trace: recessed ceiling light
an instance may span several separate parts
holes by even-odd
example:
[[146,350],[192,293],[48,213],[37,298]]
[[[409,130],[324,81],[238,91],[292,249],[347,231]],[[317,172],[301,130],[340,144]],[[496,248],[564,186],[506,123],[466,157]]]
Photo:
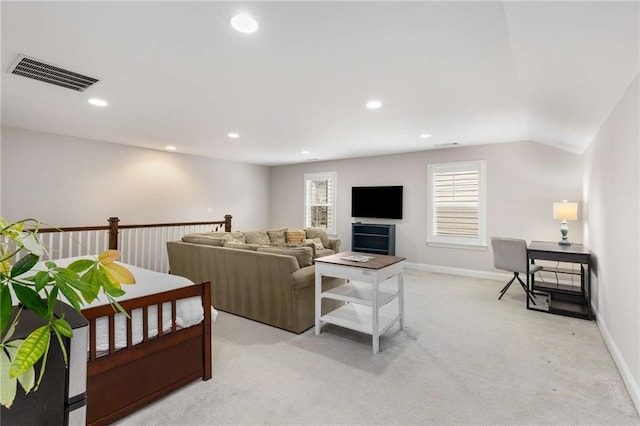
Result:
[[228,133],[228,137],[231,138],[238,138],[241,136],[237,133],[235,133],[231,132],[233,133]]
[[88,100],[88,104],[89,103],[95,106],[104,107],[108,105],[109,104],[105,101],[101,99],[96,98],[92,98]]
[[376,100],[372,100],[368,102],[367,101],[366,107],[369,109],[377,109],[381,107],[382,105],[382,103],[380,101]]
[[300,154],[306,155],[310,154],[310,151],[306,150],[304,150],[300,152],[302,153]]
[[230,21],[230,25],[236,30],[243,33],[252,33],[258,30],[258,24],[256,20],[250,16],[245,14],[239,14],[232,17]]
[[173,151],[177,149],[175,146],[166,146],[165,149],[168,150]]
[[432,135],[430,134],[421,134],[418,136],[422,139],[432,138],[431,137]]

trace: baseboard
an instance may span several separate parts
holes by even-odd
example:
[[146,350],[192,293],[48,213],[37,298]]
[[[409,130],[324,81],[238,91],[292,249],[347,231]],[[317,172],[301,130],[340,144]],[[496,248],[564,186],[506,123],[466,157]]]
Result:
[[[502,281],[509,281],[513,276],[514,274],[489,271],[474,270],[459,268],[436,265],[408,262],[404,263],[405,268],[430,272],[447,274],[461,276],[483,279]],[[557,283],[570,285],[574,285],[575,283],[571,281],[561,279]],[[536,281],[540,281],[539,280],[536,276]]]
[[596,322],[607,347],[621,376],[637,412],[640,414],[640,387],[634,378],[630,371],[615,342],[611,336],[605,323],[594,307],[594,312],[596,316]]
[[460,268],[409,262],[405,262],[404,267],[410,269],[438,273],[469,277],[475,278],[501,281],[504,280],[508,281],[514,274],[487,271],[473,270]]

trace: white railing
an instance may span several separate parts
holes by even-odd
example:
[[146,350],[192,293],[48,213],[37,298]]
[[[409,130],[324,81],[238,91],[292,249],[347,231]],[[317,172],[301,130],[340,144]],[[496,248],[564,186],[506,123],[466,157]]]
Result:
[[[48,228],[38,230],[38,236],[43,244],[47,249],[47,253],[40,260],[51,260],[93,254],[98,254],[108,249],[116,249],[120,251],[120,258],[122,262],[158,272],[169,272],[168,257],[166,247],[167,241],[178,240],[185,234],[199,232],[222,231],[231,231],[231,215],[226,215],[224,220],[220,221],[174,223],[131,225],[118,225],[119,219],[115,217],[109,218],[109,225],[88,227]],[[12,253],[16,249],[15,244],[0,235],[0,242],[7,242]]]

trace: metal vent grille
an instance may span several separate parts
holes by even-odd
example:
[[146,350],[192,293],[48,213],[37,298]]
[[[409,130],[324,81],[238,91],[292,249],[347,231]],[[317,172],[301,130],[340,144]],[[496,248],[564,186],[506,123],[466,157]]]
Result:
[[10,73],[33,79],[71,89],[77,91],[82,92],[96,83],[100,81],[100,79],[73,72],[39,60],[22,55],[18,55],[15,61],[9,69]]

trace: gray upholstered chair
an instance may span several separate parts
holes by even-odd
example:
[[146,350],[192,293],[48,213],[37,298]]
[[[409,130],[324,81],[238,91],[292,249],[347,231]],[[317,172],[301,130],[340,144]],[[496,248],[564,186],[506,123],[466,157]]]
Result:
[[499,300],[502,298],[514,280],[518,280],[530,301],[535,305],[535,295],[529,289],[529,276],[527,276],[527,284],[524,283],[519,276],[520,273],[527,274],[528,271],[533,280],[533,274],[541,270],[541,266],[533,264],[528,264],[527,247],[526,241],[519,239],[491,237],[491,241],[495,268],[515,273],[513,277],[503,288],[500,292]]

